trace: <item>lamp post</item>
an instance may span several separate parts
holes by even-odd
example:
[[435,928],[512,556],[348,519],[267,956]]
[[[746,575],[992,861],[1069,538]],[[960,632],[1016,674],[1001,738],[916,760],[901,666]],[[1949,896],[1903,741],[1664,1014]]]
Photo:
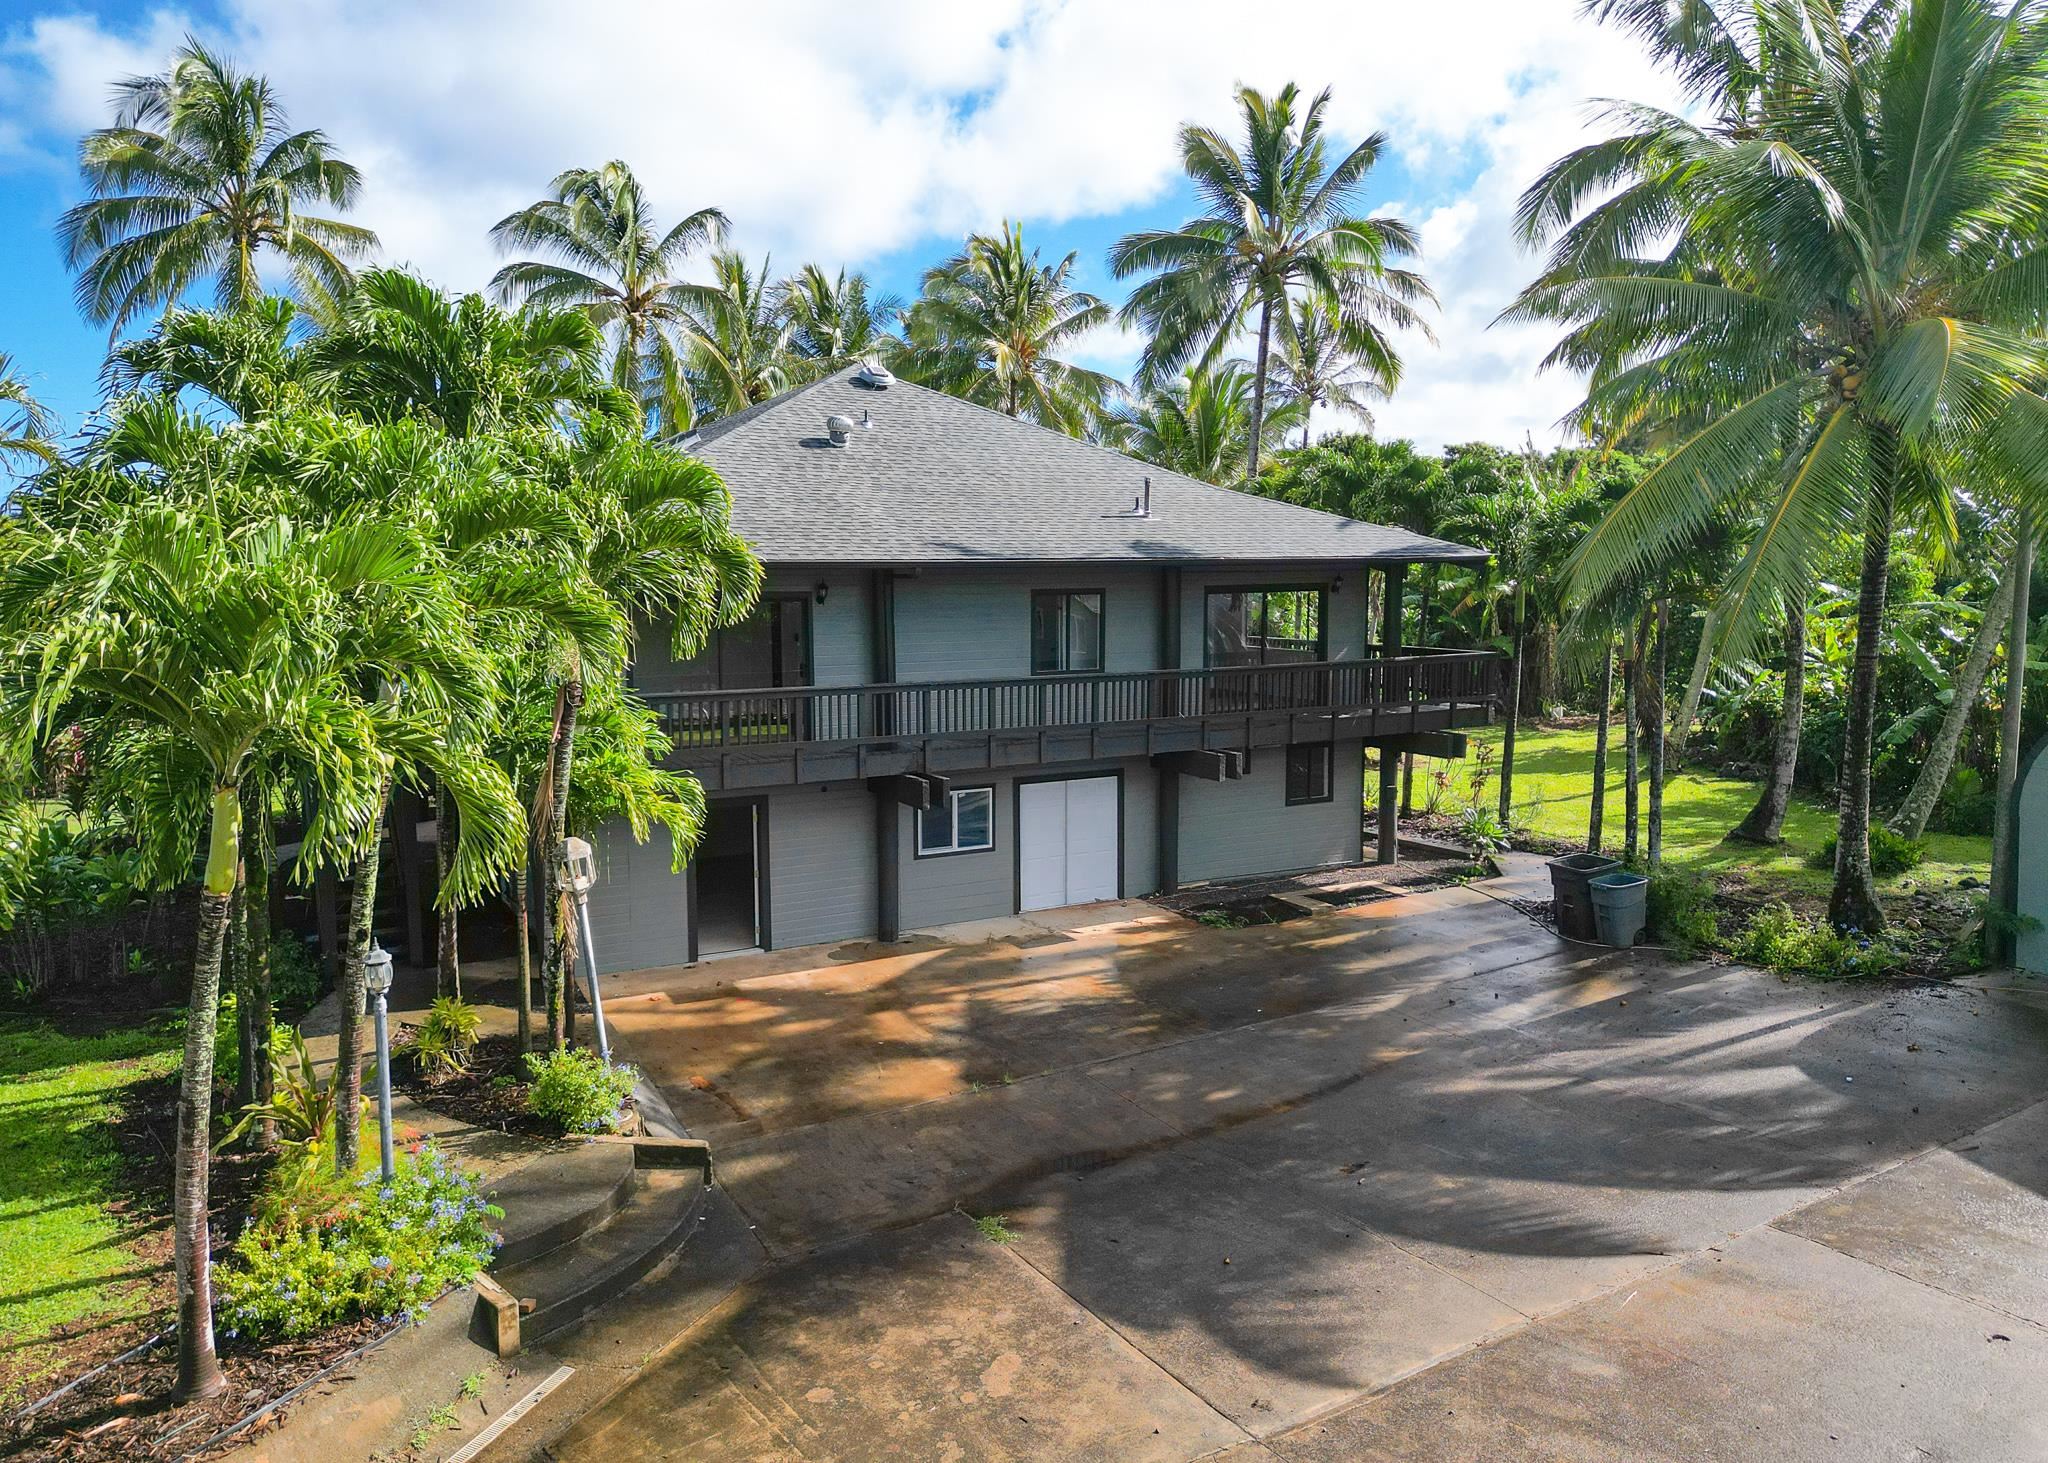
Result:
[[582,957],[600,1058],[608,1067],[610,1063],[607,1029],[600,996],[587,897],[597,878],[594,854],[587,840],[571,837],[563,841],[562,879],[575,897],[577,922],[582,946]]
[[[394,1165],[387,999],[393,976],[393,958],[373,938],[372,944],[364,957],[365,986],[373,1002],[382,1179],[388,1185],[394,1177]],[[353,1121],[353,1115],[337,1114],[337,1121]]]

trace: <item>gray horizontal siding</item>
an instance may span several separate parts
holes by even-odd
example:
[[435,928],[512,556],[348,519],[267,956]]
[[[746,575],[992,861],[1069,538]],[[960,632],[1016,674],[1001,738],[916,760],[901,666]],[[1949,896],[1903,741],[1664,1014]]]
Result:
[[1113,672],[1155,669],[1158,661],[1159,572],[1147,569],[1079,567],[1073,569],[952,571],[931,571],[896,582],[897,680],[906,681],[1030,677],[1030,603],[1034,587],[1104,591],[1106,669]]
[[672,846],[666,834],[657,830],[645,845],[634,842],[630,827],[622,819],[606,825],[592,840],[599,878],[588,899],[598,966],[603,973],[681,965],[688,961],[685,875],[671,871]]
[[[915,857],[915,826],[909,809],[895,809],[902,822],[900,918],[903,929],[917,929],[957,922],[1005,917],[1016,912],[1016,778],[1008,774],[955,773],[954,787],[990,786],[994,787],[994,847],[986,852],[919,859]],[[1030,776],[1084,776],[1121,771],[1123,784],[1121,828],[1124,896],[1141,897],[1157,891],[1157,773],[1144,759],[1054,765],[1035,770]]]
[[1333,748],[1333,796],[1330,802],[1287,807],[1285,800],[1285,752],[1279,748],[1255,750],[1245,778],[1213,784],[1185,778],[1180,791],[1180,868],[1183,881],[1219,879],[1359,861],[1363,852],[1362,783],[1362,743],[1346,740]]
[[876,926],[874,799],[863,786],[837,784],[789,789],[770,797],[770,935],[775,949],[872,937]]

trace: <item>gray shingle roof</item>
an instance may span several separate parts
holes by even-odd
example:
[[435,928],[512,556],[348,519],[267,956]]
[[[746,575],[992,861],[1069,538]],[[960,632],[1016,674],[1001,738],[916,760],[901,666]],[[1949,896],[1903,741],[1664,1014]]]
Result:
[[[1484,552],[1387,526],[1369,524],[1210,485],[904,381],[878,389],[858,379],[855,366],[713,423],[686,444],[718,469],[734,496],[734,523],[765,562],[891,564],[1141,561],[1481,561]],[[832,446],[825,428],[828,414],[863,420],[872,424],[856,428],[844,446]],[[1152,480],[1151,515],[1142,518],[1131,511],[1148,474]]]

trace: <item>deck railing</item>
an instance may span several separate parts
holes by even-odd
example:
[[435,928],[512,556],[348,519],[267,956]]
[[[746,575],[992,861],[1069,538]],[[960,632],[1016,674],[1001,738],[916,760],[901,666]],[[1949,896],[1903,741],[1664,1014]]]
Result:
[[693,748],[934,736],[1275,712],[1377,710],[1390,714],[1422,707],[1475,710],[1498,705],[1501,657],[1490,651],[1422,651],[1395,656],[1246,668],[1151,671],[849,686],[640,693],[684,756]]

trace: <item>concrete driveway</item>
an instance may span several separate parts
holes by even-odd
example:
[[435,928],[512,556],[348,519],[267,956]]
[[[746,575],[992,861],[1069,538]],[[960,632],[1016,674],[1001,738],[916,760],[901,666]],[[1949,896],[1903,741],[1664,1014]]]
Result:
[[[975,933],[996,938],[774,955],[636,977],[607,987],[616,1038],[718,1154],[721,1205],[674,1275],[637,1302],[667,1344],[622,1358],[514,1442],[562,1458],[1345,1459],[2041,1459],[2048,1440],[2048,1009],[2027,989],[1863,990],[1563,945],[1495,897],[1531,879],[1527,864],[1504,887],[1446,890],[1269,927],[1216,931],[1138,904]],[[970,1220],[994,1214],[1010,1239],[987,1238]]]

